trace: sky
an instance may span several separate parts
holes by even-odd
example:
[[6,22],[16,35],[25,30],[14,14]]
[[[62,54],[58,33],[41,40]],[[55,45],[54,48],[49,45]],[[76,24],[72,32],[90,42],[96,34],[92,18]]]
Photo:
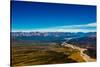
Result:
[[67,4],[63,4],[51,3],[33,2],[17,1],[12,1],[11,4],[11,23],[12,31],[32,31],[49,32],[95,32],[96,30],[96,6],[84,5]]

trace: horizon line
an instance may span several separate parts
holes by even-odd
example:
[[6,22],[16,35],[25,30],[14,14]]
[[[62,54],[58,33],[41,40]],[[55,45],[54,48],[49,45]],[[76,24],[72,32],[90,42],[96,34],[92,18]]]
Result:
[[[72,33],[80,33],[78,32],[73,32],[61,31],[9,31],[12,32],[61,32]],[[82,33],[87,33],[92,32],[90,33],[96,32],[98,31],[89,31],[85,32],[79,31]]]

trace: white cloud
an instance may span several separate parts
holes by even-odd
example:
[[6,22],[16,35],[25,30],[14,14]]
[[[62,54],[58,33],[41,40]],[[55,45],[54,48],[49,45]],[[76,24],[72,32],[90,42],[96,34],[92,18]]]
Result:
[[96,23],[89,23],[89,24],[78,25],[74,25],[64,26],[60,26],[54,28],[75,28],[88,27],[96,27]]
[[91,27],[96,27],[96,23],[91,23],[89,24],[85,25]]
[[[96,23],[88,23],[90,24],[77,25],[71,25],[67,26],[69,25],[63,26],[51,27],[38,29],[24,30],[17,30],[19,31],[23,31],[28,32],[33,31],[46,32],[96,32]],[[91,28],[93,29],[88,29]]]

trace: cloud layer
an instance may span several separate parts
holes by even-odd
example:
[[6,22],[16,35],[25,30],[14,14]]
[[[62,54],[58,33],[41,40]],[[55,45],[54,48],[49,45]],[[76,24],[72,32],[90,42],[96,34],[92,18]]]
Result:
[[28,32],[32,31],[37,32],[35,31],[42,32],[96,32],[96,23],[88,23],[90,24],[77,25],[67,25],[63,26],[51,27],[38,29],[26,30],[17,30],[20,31],[24,31]]

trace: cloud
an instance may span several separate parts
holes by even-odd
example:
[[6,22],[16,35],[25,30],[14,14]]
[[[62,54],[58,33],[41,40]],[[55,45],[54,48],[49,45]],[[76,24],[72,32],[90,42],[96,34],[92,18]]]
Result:
[[91,27],[96,27],[96,23],[91,23],[89,24],[85,25]]
[[[41,29],[37,29],[37,31],[49,32],[47,31],[52,32],[95,32],[96,30],[96,23],[88,23],[90,24],[77,25],[71,25],[67,26],[69,25],[63,26],[52,27]],[[35,29],[34,31],[36,31]]]
[[95,29],[91,30],[85,29],[41,29],[39,30],[34,30],[32,31],[44,32],[96,32],[96,30]]
[[79,25],[75,25],[63,26],[59,26],[54,28],[80,28],[85,27],[83,28],[88,27],[96,27],[96,23],[90,23],[88,24]]
[[71,25],[61,26],[51,27],[38,29],[24,30],[18,30],[21,31],[28,31],[26,32],[32,31],[37,32],[35,31],[44,32],[96,32],[96,23],[89,23],[89,24],[75,25]]

